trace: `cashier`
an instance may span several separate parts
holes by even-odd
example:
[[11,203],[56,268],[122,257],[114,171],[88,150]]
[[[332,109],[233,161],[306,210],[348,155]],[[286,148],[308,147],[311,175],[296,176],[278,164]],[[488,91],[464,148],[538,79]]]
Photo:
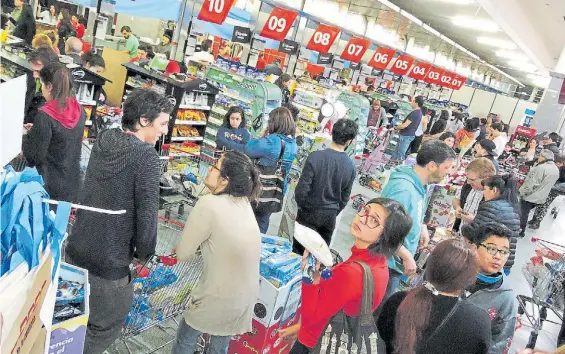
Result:
[[56,11],[55,5],[51,5],[48,10],[44,10],[40,15],[42,22],[51,25],[55,26],[58,22],[58,15]]

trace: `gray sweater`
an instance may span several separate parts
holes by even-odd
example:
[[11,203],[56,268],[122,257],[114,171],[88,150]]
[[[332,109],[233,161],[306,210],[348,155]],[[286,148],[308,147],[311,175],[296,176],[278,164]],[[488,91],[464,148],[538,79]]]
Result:
[[533,167],[529,172],[522,186],[520,187],[519,192],[523,200],[536,204],[544,204],[552,188],[559,178],[559,169],[553,161],[545,161]]

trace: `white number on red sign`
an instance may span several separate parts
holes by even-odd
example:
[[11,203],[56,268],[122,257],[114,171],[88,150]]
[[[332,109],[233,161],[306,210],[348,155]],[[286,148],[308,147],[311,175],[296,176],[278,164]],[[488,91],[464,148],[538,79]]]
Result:
[[412,71],[414,74],[419,75],[424,75],[425,73],[425,69],[421,67],[418,66],[414,66],[413,70]]
[[374,60],[375,62],[379,62],[383,64],[385,64],[388,62],[389,54],[385,54],[378,52],[374,55]]
[[395,68],[402,70],[407,70],[408,68],[408,62],[399,60],[396,60],[395,64]]
[[328,33],[316,32],[314,35],[313,41],[317,44],[328,45],[330,40],[331,35]]
[[275,16],[273,16],[269,18],[268,24],[268,28],[273,31],[279,32],[283,32],[286,27],[287,22],[285,18],[279,18]]
[[451,83],[453,86],[457,87],[461,85],[462,84],[461,80],[457,79],[453,79]]
[[225,4],[225,1],[223,0],[210,0],[209,7],[208,11],[213,12],[220,14],[223,12]]
[[438,80],[440,76],[441,75],[437,72],[430,72],[429,74],[429,78],[432,80]]
[[448,84],[451,83],[452,78],[449,76],[442,76],[441,78],[441,82],[444,83]]
[[347,52],[348,54],[358,56],[361,52],[363,50],[363,46],[354,44],[350,44],[347,49]]

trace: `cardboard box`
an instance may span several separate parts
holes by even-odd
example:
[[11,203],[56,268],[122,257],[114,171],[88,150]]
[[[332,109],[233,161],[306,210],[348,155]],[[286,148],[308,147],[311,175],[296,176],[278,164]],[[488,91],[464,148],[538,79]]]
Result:
[[453,204],[457,190],[457,189],[461,187],[452,185],[442,186],[436,185],[429,201],[424,222],[433,227],[440,227],[448,229],[452,228],[456,219],[455,211]]
[[292,347],[292,343],[280,339],[278,335],[278,331],[298,323],[299,315],[299,307],[301,299],[301,276],[298,276],[290,282],[282,287],[278,288],[261,276],[260,292],[259,298],[255,306],[255,311],[252,324],[253,328],[252,332],[239,336],[233,337],[228,350],[228,354],[252,354],[271,353],[284,354],[289,353]]
[[79,354],[83,353],[84,345],[89,314],[89,296],[90,292],[88,280],[88,271],[84,269],[62,262],[59,276],[63,279],[84,284],[84,314],[73,318],[53,325],[51,329],[49,349],[49,354]]

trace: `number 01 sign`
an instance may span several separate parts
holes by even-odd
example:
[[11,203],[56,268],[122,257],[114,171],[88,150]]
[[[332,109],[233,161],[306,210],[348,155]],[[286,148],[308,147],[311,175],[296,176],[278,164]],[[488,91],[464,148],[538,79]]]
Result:
[[368,65],[376,69],[383,70],[385,69],[393,58],[396,52],[394,49],[383,47],[379,47],[375,52],[369,61]]
[[225,20],[235,0],[205,0],[200,11],[197,18],[201,20],[218,24],[222,24]]
[[308,49],[316,51],[324,54],[328,53],[331,47],[338,35],[340,31],[338,28],[322,24],[319,24],[312,36],[306,47]]
[[278,41],[282,41],[285,39],[288,32],[292,26],[298,14],[296,11],[288,10],[280,8],[274,8],[268,18],[260,34],[263,37],[273,39]]
[[340,57],[345,60],[348,60],[352,62],[357,63],[361,60],[366,51],[370,45],[370,41],[365,39],[360,38],[352,37],[348,42],[343,51]]

